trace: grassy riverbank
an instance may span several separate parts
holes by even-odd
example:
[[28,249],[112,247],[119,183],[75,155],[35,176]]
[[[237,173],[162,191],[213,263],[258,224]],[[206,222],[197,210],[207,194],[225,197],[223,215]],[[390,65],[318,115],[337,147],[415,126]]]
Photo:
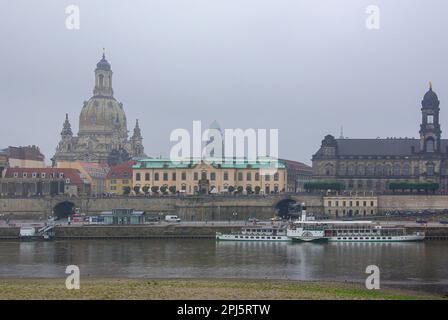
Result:
[[65,285],[65,279],[0,279],[0,299],[148,299],[278,299],[282,300],[293,299],[385,299],[389,300],[418,299],[437,299],[441,297],[420,293],[385,289],[377,290],[367,290],[362,285],[319,282],[281,281],[269,280],[229,280],[221,279],[217,280],[179,279],[170,280],[166,279],[109,279],[81,280],[81,290],[66,290]]

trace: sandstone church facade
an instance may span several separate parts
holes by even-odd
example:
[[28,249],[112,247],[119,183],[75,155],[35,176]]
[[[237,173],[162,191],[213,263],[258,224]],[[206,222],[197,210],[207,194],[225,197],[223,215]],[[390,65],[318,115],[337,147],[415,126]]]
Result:
[[325,136],[320,148],[312,157],[313,169],[313,180],[335,180],[343,183],[345,190],[361,191],[373,191],[382,192],[387,191],[389,182],[434,182],[439,184],[441,190],[447,190],[448,180],[448,139],[441,139],[441,127],[439,121],[439,100],[430,83],[430,88],[426,93],[421,103],[421,121],[419,133],[419,138],[355,139],[342,138],[337,139],[331,135]]
[[125,112],[122,104],[115,99],[112,84],[112,74],[111,66],[103,54],[102,58],[97,64],[95,71],[95,83],[92,97],[84,103],[79,118],[79,131],[77,136],[73,135],[70,122],[67,114],[61,134],[61,139],[56,149],[56,152],[52,160],[55,166],[59,162],[69,162],[78,161],[114,164],[126,161],[132,158],[142,158],[146,157],[142,142],[143,138],[137,121],[132,136],[128,139],[127,121]]

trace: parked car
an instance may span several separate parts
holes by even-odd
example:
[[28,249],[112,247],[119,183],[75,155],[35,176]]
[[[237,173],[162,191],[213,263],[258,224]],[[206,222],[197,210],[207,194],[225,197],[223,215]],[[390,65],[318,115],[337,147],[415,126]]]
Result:
[[170,222],[181,222],[181,221],[180,217],[179,219],[177,215],[166,215],[165,217],[165,221]]
[[448,220],[441,220],[440,223],[443,224],[448,224]]
[[419,218],[417,220],[416,218],[416,223],[425,224],[427,223],[427,221],[423,219]]

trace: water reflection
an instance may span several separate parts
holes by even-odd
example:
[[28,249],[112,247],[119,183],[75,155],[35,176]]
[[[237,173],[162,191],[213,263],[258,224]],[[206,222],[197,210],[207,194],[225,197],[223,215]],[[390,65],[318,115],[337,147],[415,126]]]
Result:
[[373,264],[380,267],[382,284],[430,290],[444,291],[448,283],[448,242],[402,243],[331,243],[323,244],[301,243],[233,242],[216,242],[212,240],[163,240],[118,240],[31,242],[0,242],[0,277],[65,277],[65,267],[70,264],[79,265],[83,277],[134,277],[163,278],[178,277],[249,278],[262,278],[305,280],[352,281],[364,282],[366,277],[365,270],[368,265]]

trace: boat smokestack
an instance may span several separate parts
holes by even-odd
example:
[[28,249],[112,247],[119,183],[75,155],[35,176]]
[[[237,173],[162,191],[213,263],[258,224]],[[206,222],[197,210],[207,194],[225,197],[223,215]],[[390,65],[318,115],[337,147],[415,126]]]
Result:
[[306,207],[305,203],[302,203],[301,206],[301,221],[306,221]]

